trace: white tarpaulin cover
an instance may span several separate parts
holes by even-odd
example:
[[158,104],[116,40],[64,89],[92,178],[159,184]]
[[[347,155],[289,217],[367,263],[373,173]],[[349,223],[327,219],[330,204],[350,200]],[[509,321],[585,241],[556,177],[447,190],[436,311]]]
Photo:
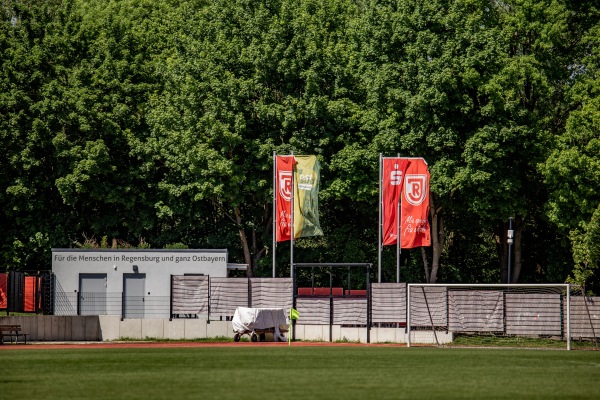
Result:
[[273,329],[278,336],[280,332],[288,332],[288,323],[283,309],[261,308],[253,308],[237,307],[232,320],[233,331],[241,334],[255,331],[256,330],[268,330]]

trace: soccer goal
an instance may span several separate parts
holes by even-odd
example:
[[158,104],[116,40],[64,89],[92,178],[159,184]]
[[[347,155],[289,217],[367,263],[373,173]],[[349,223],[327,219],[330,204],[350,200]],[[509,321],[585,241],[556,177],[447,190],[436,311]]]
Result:
[[573,294],[581,296],[581,291],[566,284],[499,284],[493,285],[473,284],[469,285],[457,284],[407,284],[407,345],[425,343],[441,346],[459,345],[486,346],[547,347],[571,349],[571,302]]

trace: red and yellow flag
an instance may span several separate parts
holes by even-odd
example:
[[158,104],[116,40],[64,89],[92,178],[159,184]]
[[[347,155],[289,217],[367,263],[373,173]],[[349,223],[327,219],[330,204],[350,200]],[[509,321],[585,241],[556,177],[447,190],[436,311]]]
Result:
[[[294,238],[314,236],[323,234],[319,224],[318,201],[320,166],[316,156],[303,156],[276,156],[276,181],[275,186],[276,194],[275,198],[276,206],[276,242],[286,241],[291,239],[292,208],[293,210]],[[294,200],[293,207],[291,202],[292,196]]]

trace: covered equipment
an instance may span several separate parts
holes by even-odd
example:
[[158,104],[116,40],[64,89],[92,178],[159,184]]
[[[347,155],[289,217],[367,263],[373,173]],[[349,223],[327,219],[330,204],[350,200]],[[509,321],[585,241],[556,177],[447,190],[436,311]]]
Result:
[[281,334],[288,331],[288,322],[283,308],[252,308],[238,307],[235,311],[232,321],[234,336],[234,341],[239,342],[243,334],[248,334],[253,342],[258,341],[260,335],[261,340],[264,340],[265,333],[272,333],[275,341],[284,341],[288,340]]

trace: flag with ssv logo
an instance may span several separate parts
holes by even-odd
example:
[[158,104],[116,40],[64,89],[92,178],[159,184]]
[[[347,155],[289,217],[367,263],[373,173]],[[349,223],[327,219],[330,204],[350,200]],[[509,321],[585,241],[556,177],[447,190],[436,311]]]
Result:
[[393,245],[397,244],[399,234],[401,248],[412,248],[431,245],[430,232],[428,217],[429,207],[429,174],[427,164],[423,158],[385,157],[382,164],[382,245]]
[[412,159],[404,177],[403,195],[401,209],[401,248],[412,248],[431,245],[430,229],[428,217],[429,215],[429,183],[430,177],[427,164],[424,159],[420,158]]

